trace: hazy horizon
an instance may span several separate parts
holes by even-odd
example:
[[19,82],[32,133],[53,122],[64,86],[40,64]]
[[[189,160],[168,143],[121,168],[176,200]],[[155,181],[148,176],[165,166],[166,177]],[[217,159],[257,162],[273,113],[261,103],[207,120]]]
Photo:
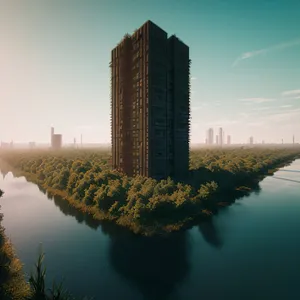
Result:
[[291,143],[293,134],[297,143],[300,139],[300,2],[292,1],[224,1],[192,0],[183,2],[163,1],[108,0],[66,1],[0,1],[0,34],[1,38],[0,59],[0,140],[7,142],[26,143],[33,141],[37,143],[50,143],[50,126],[55,126],[55,132],[63,134],[63,144],[73,143],[74,136],[79,143],[83,133],[83,143],[110,143],[110,73],[109,64],[111,51],[127,32],[131,33],[149,19],[170,34],[175,34],[190,47],[191,69],[191,125],[191,144],[204,143],[207,129],[213,127],[216,134],[219,127],[232,136],[232,143],[246,143],[251,135],[258,142],[264,140],[268,143]]

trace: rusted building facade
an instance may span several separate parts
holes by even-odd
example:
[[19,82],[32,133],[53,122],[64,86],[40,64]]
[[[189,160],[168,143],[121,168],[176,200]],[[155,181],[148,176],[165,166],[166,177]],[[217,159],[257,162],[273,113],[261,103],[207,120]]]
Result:
[[111,118],[112,140],[112,161],[113,167],[122,171],[130,176],[141,175],[161,179],[169,176],[179,178],[186,176],[189,168],[189,147],[190,105],[189,101],[190,91],[189,73],[190,69],[189,48],[175,36],[168,37],[167,33],[149,20],[131,35],[126,35],[116,48],[112,50],[111,57]]

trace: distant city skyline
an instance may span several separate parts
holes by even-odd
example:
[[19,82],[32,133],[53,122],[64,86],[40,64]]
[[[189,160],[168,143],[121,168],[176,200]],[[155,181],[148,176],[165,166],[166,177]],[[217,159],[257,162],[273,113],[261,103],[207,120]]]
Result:
[[[131,1],[127,0],[99,1],[89,0],[88,4],[78,1],[26,1],[1,1],[0,12],[0,33],[1,37],[0,62],[0,138],[3,142],[26,143],[49,143],[49,128],[52,126],[63,135],[63,144],[70,144],[84,136],[84,143],[110,143],[110,50],[116,46],[125,29],[131,34],[136,28],[149,19],[158,24],[168,32],[173,32],[190,47],[191,67],[191,144],[204,143],[207,128],[222,128],[233,137],[234,143],[246,143],[249,136],[254,136],[257,142],[265,139],[265,143],[291,143],[295,134],[295,143],[300,141],[300,50],[300,1],[255,1],[247,2],[234,0],[222,1],[188,1],[184,2],[162,1]],[[113,26],[108,25],[114,19]]]

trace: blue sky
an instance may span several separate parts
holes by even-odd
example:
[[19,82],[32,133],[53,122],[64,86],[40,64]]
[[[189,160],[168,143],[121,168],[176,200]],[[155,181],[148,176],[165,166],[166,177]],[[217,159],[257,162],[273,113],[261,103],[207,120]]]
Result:
[[109,68],[110,52],[121,39],[126,32],[131,33],[149,19],[171,34],[175,34],[190,46],[192,85],[192,124],[191,139],[192,143],[204,142],[207,128],[223,126],[226,134],[232,134],[232,142],[246,142],[252,134],[256,141],[279,142],[292,140],[292,134],[300,143],[300,1],[276,0],[261,1],[181,0],[174,1],[164,0],[86,0],[20,1],[0,0],[0,35],[1,39],[0,56],[0,139],[4,141],[29,142],[49,142],[50,125],[55,125],[56,131],[63,134],[65,143],[72,142],[75,136],[78,141],[82,132],[85,142],[110,142],[110,72]]

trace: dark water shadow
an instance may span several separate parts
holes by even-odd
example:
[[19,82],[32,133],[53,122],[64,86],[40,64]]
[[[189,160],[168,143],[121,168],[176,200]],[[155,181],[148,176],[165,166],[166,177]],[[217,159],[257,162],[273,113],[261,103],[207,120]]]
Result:
[[104,235],[109,236],[109,257],[111,265],[117,273],[142,294],[143,298],[149,300],[177,299],[176,293],[176,289],[185,279],[188,275],[190,268],[188,261],[188,257],[187,232],[182,232],[174,233],[168,236],[162,237],[145,237],[133,234],[127,229],[121,227],[110,221],[102,221],[96,220],[91,216],[80,211],[69,205],[67,201],[60,197],[51,195],[51,193],[46,193],[48,199],[52,200],[64,215],[74,217],[78,223],[83,223],[95,230],[99,227]]
[[109,255],[111,264],[115,271],[138,289],[145,299],[149,300],[180,299],[176,293],[177,288],[184,282],[190,271],[190,265],[188,261],[189,256],[188,251],[189,247],[187,241],[187,236],[186,232],[178,232],[165,237],[145,237],[135,235],[127,231],[117,230],[107,224],[102,224],[102,231],[110,236],[111,240],[109,247]]
[[260,185],[258,181],[254,182],[247,185],[247,189],[238,190],[226,191],[220,193],[217,197],[217,203],[225,203],[230,206],[230,205],[234,204],[237,200],[240,200],[244,198],[247,198],[254,194],[254,195],[258,195],[260,194],[262,190]]
[[[72,216],[76,219],[78,223],[85,224],[96,231],[100,226],[103,233],[109,235],[115,243],[114,236],[120,237],[127,236],[128,239],[135,242],[136,235],[132,234],[128,229],[121,227],[110,221],[103,221],[95,220],[90,214],[83,213],[69,204],[69,202],[58,196],[55,196],[48,192],[43,187],[39,186],[38,187],[40,191],[47,195],[48,199],[53,200],[55,206],[59,208],[62,213],[67,216]],[[220,234],[214,224],[212,217],[207,217],[205,218],[201,218],[192,223],[189,227],[198,226],[198,230],[202,235],[204,240],[211,246],[217,249],[221,249],[224,245],[224,240],[221,239]],[[213,214],[217,216],[220,210],[228,209],[229,206],[237,202],[236,201],[245,197],[249,197],[253,193],[257,195],[262,191],[258,181],[257,181],[247,186],[251,189],[238,191],[232,191],[225,193],[223,193],[218,196],[217,203],[227,203],[224,207],[217,204]],[[151,237],[153,238],[139,236],[139,241],[150,241],[157,245],[157,237]],[[175,236],[174,232],[170,237]],[[132,251],[134,254],[134,248]],[[161,239],[165,241],[167,240]]]
[[101,222],[95,219],[90,215],[82,212],[77,209],[69,204],[68,201],[67,201],[60,197],[47,192],[46,194],[49,200],[53,200],[55,206],[59,208],[62,213],[66,216],[71,216],[75,218],[77,222],[81,224],[83,223],[89,227],[90,228],[96,230],[101,224]]
[[223,241],[220,236],[220,234],[212,219],[210,219],[208,220],[203,222],[199,224],[198,228],[204,239],[208,244],[217,249],[221,249],[223,245]]

